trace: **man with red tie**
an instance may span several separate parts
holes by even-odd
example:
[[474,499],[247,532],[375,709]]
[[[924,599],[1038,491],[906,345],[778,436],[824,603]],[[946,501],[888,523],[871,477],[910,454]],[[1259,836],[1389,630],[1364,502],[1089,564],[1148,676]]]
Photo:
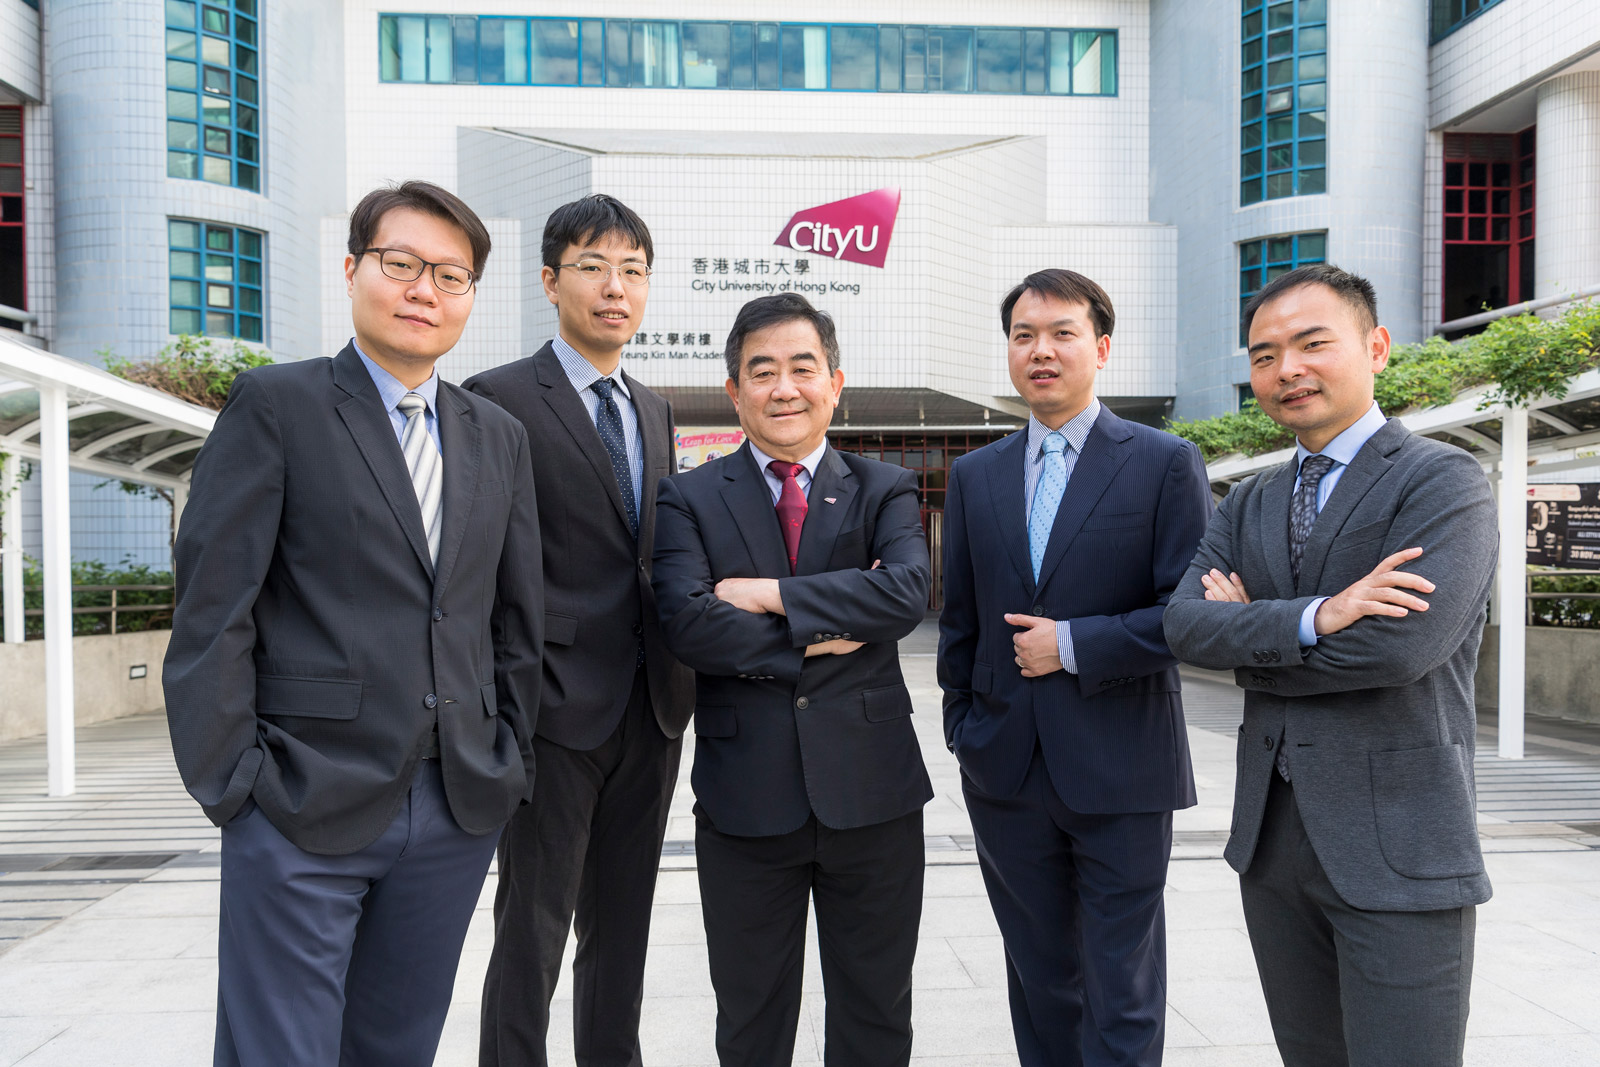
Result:
[[671,652],[697,672],[694,768],[697,864],[712,980],[718,1003],[716,1042],[722,1066],[790,1063],[800,1008],[808,900],[815,904],[826,1001],[826,1064],[906,1065],[911,1055],[911,975],[920,918],[924,860],[922,808],[933,794],[914,733],[896,645],[924,616],[931,574],[913,475],[902,468],[833,451],[825,436],[844,383],[832,319],[795,293],[751,300],[737,315],[725,349],[729,394],[748,440],[737,452],[660,482],[653,582],[665,640]]

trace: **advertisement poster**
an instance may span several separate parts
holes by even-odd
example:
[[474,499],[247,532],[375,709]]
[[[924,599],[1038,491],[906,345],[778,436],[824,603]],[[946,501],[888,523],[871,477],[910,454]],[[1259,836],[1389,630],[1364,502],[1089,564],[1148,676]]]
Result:
[[1600,483],[1532,485],[1528,487],[1528,503],[1527,564],[1538,566],[1592,569],[1600,566]]
[[743,431],[738,428],[679,427],[676,435],[677,471],[687,471],[707,462],[735,451],[744,441]]

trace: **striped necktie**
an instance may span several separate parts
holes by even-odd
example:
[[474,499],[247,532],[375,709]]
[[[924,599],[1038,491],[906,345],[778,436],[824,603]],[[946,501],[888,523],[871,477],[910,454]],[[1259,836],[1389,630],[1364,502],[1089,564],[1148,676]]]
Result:
[[414,392],[408,392],[396,404],[407,420],[401,443],[406,463],[419,504],[431,560],[437,566],[441,536],[442,516],[442,458],[426,426],[426,399]]

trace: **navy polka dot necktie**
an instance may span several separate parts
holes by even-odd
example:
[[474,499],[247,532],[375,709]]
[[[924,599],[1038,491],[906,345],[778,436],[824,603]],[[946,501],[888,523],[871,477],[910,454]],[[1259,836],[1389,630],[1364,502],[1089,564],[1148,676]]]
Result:
[[631,470],[620,411],[613,397],[615,382],[609,378],[601,378],[590,386],[600,399],[596,422],[599,435],[607,451],[626,510],[632,534],[637,539],[639,526],[638,511],[633,489]]

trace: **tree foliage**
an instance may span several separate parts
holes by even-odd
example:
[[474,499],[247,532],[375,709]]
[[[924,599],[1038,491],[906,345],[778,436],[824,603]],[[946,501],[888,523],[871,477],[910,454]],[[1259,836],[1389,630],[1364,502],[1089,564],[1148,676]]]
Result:
[[[1452,343],[1436,336],[1422,342],[1393,346],[1388,367],[1375,379],[1375,398],[1385,415],[1396,415],[1409,409],[1444,405],[1468,388],[1486,384],[1494,386],[1481,401],[1481,409],[1501,405],[1521,406],[1542,397],[1564,398],[1571,378],[1600,365],[1600,302],[1573,305],[1560,315],[1546,320],[1535,315],[1507,317],[1491,323],[1483,332]],[[1194,442],[1207,460],[1236,452],[1251,456],[1290,446],[1294,437],[1271,421],[1253,401],[1237,412],[1200,420],[1169,420],[1167,430]]]
[[100,351],[107,371],[127,380],[152,387],[193,403],[216,410],[221,410],[236,377],[246,370],[274,362],[264,351],[250,348],[238,340],[226,342],[207,337],[182,335],[153,357],[141,361],[119,358],[107,348]]

